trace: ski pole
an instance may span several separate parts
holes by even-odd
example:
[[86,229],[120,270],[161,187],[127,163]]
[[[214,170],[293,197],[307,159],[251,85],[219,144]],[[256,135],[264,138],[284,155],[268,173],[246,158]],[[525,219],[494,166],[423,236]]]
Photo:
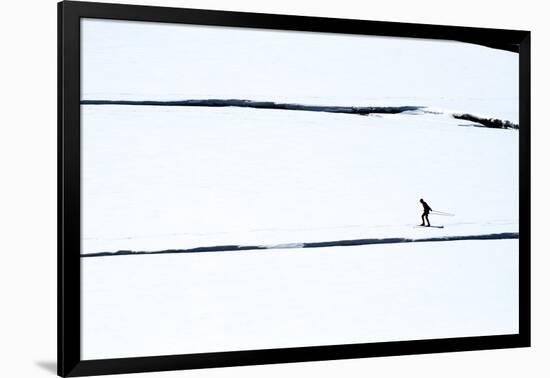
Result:
[[455,216],[455,214],[453,214],[445,212],[434,210],[430,211],[435,214],[434,215],[452,216]]

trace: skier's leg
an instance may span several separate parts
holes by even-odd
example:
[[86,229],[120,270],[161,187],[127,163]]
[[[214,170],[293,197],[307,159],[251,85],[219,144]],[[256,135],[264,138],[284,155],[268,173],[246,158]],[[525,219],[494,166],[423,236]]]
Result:
[[425,225],[424,218],[424,212],[421,217],[422,221],[422,224],[420,225],[424,226]]
[[431,226],[429,221],[428,214],[427,212],[426,216],[427,226],[430,227]]

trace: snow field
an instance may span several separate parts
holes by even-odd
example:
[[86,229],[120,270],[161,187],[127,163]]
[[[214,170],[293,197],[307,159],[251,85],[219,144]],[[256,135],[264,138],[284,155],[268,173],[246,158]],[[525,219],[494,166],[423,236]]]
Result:
[[82,258],[82,359],[107,358],[338,344],[504,334],[517,333],[518,295],[518,240],[468,241],[324,248],[309,250],[281,250],[92,258]]

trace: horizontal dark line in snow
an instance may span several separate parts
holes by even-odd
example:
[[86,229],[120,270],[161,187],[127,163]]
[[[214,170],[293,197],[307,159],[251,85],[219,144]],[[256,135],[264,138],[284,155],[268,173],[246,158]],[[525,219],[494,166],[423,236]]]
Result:
[[352,246],[378,244],[388,244],[422,242],[458,241],[467,240],[492,240],[515,239],[519,239],[519,233],[515,232],[509,232],[507,233],[486,234],[480,235],[446,236],[429,238],[420,238],[416,239],[408,238],[379,238],[344,240],[319,242],[299,243],[294,243],[270,245],[228,245],[201,247],[186,249],[173,249],[157,251],[140,251],[122,250],[114,252],[102,252],[81,254],[81,257],[96,257],[111,256],[134,255],[146,255],[180,253],[224,252],[254,250],[279,249],[296,249],[329,247],[342,246]]
[[[81,105],[122,105],[145,106],[169,106],[192,107],[234,107],[264,109],[287,110],[321,112],[349,114],[363,115],[376,114],[396,114],[408,111],[417,111],[425,109],[427,106],[337,106],[311,105],[291,103],[280,103],[269,101],[257,101],[242,99],[200,99],[178,100],[104,100],[98,99],[96,100],[80,100]],[[486,118],[464,113],[456,113],[451,115],[457,119],[466,120],[489,128],[512,129],[518,129],[519,125],[509,121],[492,118]]]
[[519,125],[510,121],[493,118],[486,118],[477,116],[470,114],[465,113],[463,114],[453,114],[452,116],[456,119],[466,120],[472,122],[476,123],[489,128],[506,129],[519,129]]
[[280,103],[269,101],[255,101],[243,99],[190,99],[186,100],[163,101],[147,100],[140,101],[136,100],[81,100],[81,105],[134,105],[157,106],[174,106],[217,107],[240,107],[245,108],[268,109],[293,110],[351,114],[366,115],[374,113],[391,114],[401,113],[407,111],[415,111],[426,107],[423,106],[334,106],[312,105],[289,103]]

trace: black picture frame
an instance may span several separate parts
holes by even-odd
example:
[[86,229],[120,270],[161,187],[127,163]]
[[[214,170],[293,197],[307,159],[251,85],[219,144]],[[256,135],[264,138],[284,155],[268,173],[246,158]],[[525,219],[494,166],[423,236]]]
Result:
[[[530,78],[530,31],[525,31],[340,19],[204,10],[82,2],[63,1],[58,4],[58,375],[63,376],[78,376],[204,368],[372,357],[522,347],[530,347]],[[80,352],[80,294],[80,257],[74,251],[80,249],[80,18],[126,20],[271,29],[450,40],[467,42],[519,52],[519,124],[520,193],[519,230],[519,334],[506,335],[340,345],[301,347],[259,350],[229,351],[224,352],[94,360],[82,360]]]

